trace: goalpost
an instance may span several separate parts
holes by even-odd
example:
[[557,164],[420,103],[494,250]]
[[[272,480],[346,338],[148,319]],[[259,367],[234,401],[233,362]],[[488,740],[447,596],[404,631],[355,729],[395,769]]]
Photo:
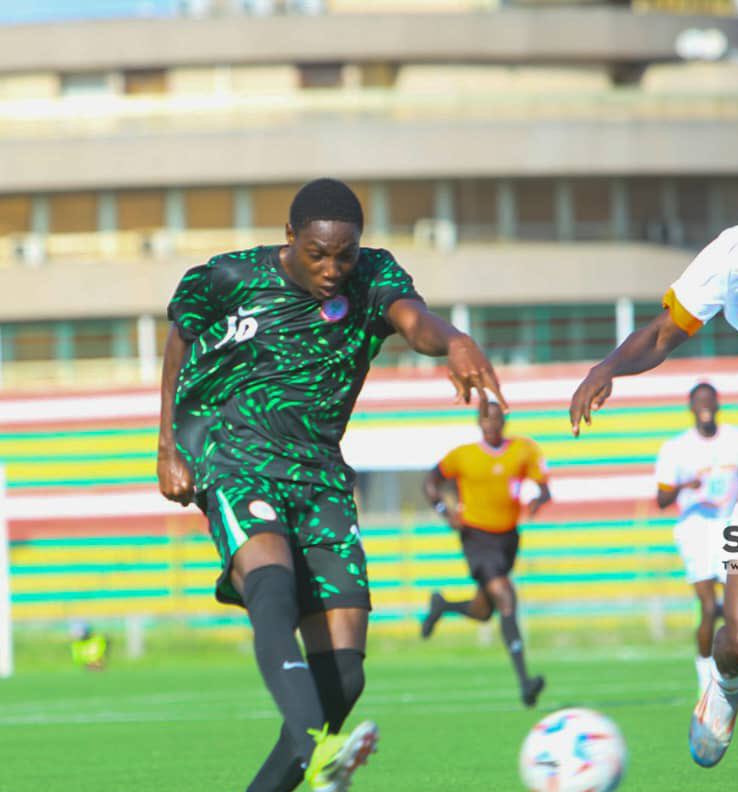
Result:
[[13,656],[12,633],[10,599],[10,571],[9,544],[6,514],[6,496],[5,473],[4,468],[0,465],[0,678],[12,676],[13,670]]

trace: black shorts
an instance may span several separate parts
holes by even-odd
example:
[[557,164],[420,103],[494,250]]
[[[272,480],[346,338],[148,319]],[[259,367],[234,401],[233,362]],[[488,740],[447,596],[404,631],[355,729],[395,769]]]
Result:
[[465,526],[460,532],[463,551],[468,564],[471,575],[482,587],[492,579],[507,576],[514,564],[519,546],[519,534],[517,529],[503,533],[494,533]]
[[299,608],[302,615],[338,608],[371,608],[365,556],[360,537],[355,503],[352,494],[321,485],[282,481],[245,474],[226,479],[207,489],[205,508],[211,535],[221,558],[222,571],[216,585],[215,596],[219,601],[243,606],[241,597],[231,583],[230,576],[233,556],[250,537],[260,533],[276,533],[285,537],[291,549],[296,578]]

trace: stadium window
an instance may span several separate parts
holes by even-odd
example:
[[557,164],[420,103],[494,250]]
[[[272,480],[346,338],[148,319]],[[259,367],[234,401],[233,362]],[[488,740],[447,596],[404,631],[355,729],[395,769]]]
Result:
[[576,179],[571,182],[575,224],[575,239],[582,240],[594,240],[607,239],[611,237],[611,211],[610,200],[611,194],[610,183],[607,179],[590,178],[586,179]]
[[611,304],[570,304],[549,306],[535,305],[477,306],[471,308],[472,334],[481,344],[493,362],[519,364],[592,360],[604,357],[615,345],[615,326],[614,309]]
[[29,324],[19,323],[2,327],[5,335],[7,334],[9,343],[5,359],[17,361],[45,361],[55,359],[57,344],[54,324],[48,323]]
[[252,199],[253,221],[255,227],[268,228],[282,228],[288,219],[289,209],[292,199],[301,185],[297,184],[290,185],[270,185],[256,186],[252,188]]
[[24,233],[30,231],[31,225],[31,198],[28,196],[0,196],[0,235],[15,233]]
[[720,208],[722,216],[725,220],[722,224],[727,227],[735,224],[738,220],[738,179],[722,179],[718,181],[721,200],[721,206]]
[[300,87],[304,89],[327,88],[335,88],[343,86],[343,64],[334,62],[324,63],[298,64],[299,82]]
[[667,231],[661,196],[661,178],[634,178],[627,181],[629,199],[630,215],[629,222],[630,234],[633,239],[662,243],[666,240]]
[[185,190],[185,201],[187,224],[187,228],[202,229],[232,228],[234,222],[234,197],[232,189],[224,188],[199,188]]
[[416,221],[423,219],[434,218],[435,214],[434,182],[416,180],[418,181],[406,181],[388,182],[389,210],[390,228],[393,233],[412,234]]
[[678,215],[684,234],[684,242],[691,247],[700,248],[706,245],[710,240],[710,235],[708,211],[709,201],[707,179],[685,178],[676,181],[678,209]]
[[555,185],[552,179],[522,179],[515,182],[515,190],[517,210],[517,235],[522,239],[538,240],[543,239],[552,239],[556,238],[555,217]]
[[165,226],[164,192],[157,190],[148,190],[144,191],[124,191],[117,194],[117,224],[119,230],[124,231],[157,229]]
[[66,193],[51,195],[49,199],[50,215],[50,223],[49,228],[52,233],[77,233],[92,232],[97,230],[97,194],[89,192],[83,193]]
[[75,97],[96,96],[115,93],[115,80],[113,74],[102,72],[82,72],[80,73],[67,73],[60,76],[59,90],[62,97]]
[[170,331],[171,325],[167,319],[163,318],[157,318],[155,325],[156,353],[158,357],[163,357],[167,339]]
[[123,75],[123,90],[126,95],[155,95],[167,93],[168,88],[167,73],[165,69],[140,69],[136,70],[125,71]]
[[394,87],[398,76],[399,66],[395,63],[377,62],[377,63],[360,64],[360,86],[366,88],[389,88]]
[[550,324],[549,335],[551,352],[549,359],[560,362],[593,360],[605,357],[616,345],[615,311],[612,303],[596,304],[554,305],[549,307],[548,320]]
[[457,182],[454,186],[454,198],[460,241],[468,241],[487,240],[495,237],[497,233],[497,185],[493,180],[469,179]]
[[[74,323],[72,327],[74,357],[78,359],[102,359],[116,357],[131,357],[133,353],[133,347],[125,342],[125,332],[121,332],[126,326],[114,321],[108,320],[82,320]],[[120,339],[116,336],[120,332]]]

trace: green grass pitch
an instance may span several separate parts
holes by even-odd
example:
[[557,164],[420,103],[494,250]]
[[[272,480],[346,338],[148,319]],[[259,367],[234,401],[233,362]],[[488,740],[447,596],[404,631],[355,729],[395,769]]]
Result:
[[[528,729],[545,713],[569,705],[591,706],[611,716],[623,731],[630,750],[629,770],[621,789],[627,792],[699,792],[735,788],[738,748],[734,746],[719,767],[708,771],[694,766],[687,752],[686,735],[696,684],[689,646],[675,648],[543,650],[531,653],[531,670],[545,672],[549,684],[537,710],[521,709],[509,664],[499,644],[483,648],[464,635],[423,644],[404,640],[377,639],[370,648],[367,690],[349,723],[371,717],[381,729],[380,751],[356,776],[353,788],[360,792],[448,792],[455,790],[487,792],[523,789],[517,774],[517,752]],[[119,660],[101,674],[70,669],[63,655],[30,665],[20,658],[17,676],[0,682],[0,792],[241,792],[272,744],[279,727],[278,717],[259,679],[252,654],[231,648],[196,655],[151,653],[135,663]]]

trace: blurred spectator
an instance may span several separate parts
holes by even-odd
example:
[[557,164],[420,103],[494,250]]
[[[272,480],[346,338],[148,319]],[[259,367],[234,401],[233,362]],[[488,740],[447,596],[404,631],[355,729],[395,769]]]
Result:
[[71,646],[71,650],[74,664],[90,670],[97,671],[104,670],[108,659],[109,641],[104,635],[94,632],[89,624],[82,622],[73,625],[71,629],[73,640]]

